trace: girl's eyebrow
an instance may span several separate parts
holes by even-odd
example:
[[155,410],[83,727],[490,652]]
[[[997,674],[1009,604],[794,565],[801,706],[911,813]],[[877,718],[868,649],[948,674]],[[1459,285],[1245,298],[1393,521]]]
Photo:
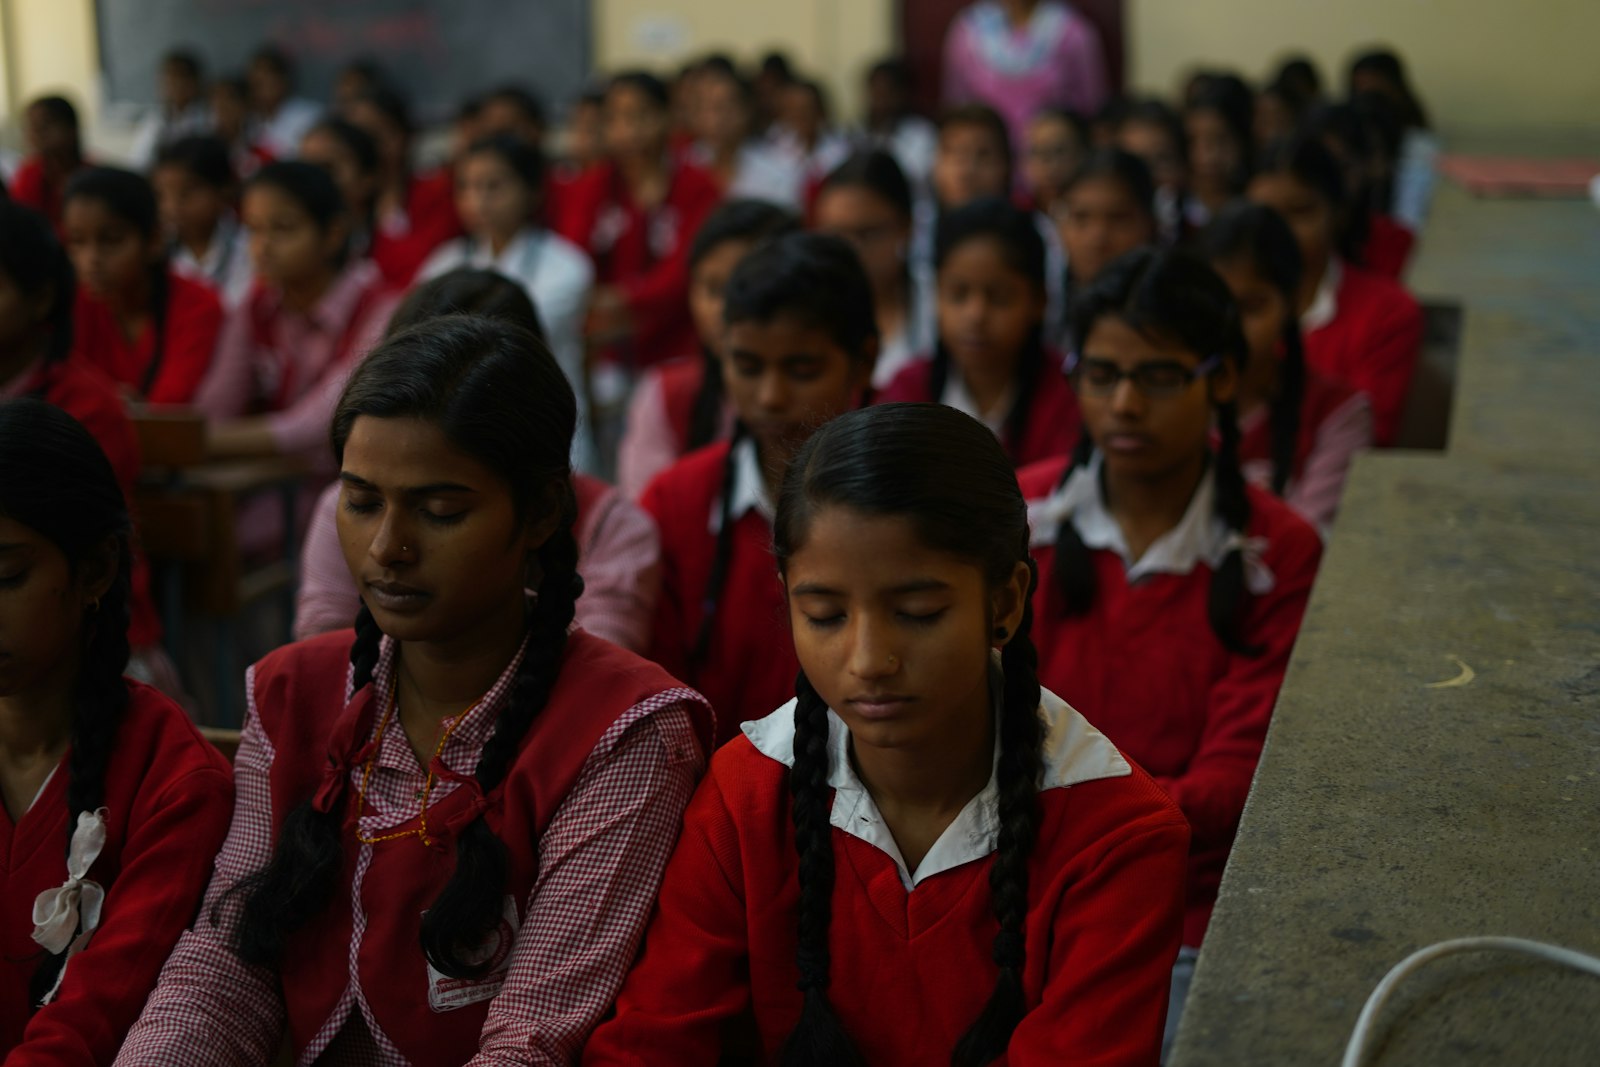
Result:
[[[422,485],[406,487],[401,490],[403,495],[412,496],[426,496],[450,493],[477,493],[476,489],[465,484],[449,482],[435,482]],[[381,487],[355,474],[348,472],[341,472],[339,477],[342,482],[355,488],[381,493]]]
[[[933,578],[924,578],[909,581],[889,588],[886,592],[892,595],[904,595],[913,593],[949,590],[949,583]],[[790,594],[796,596],[844,596],[842,591],[814,582],[805,582],[795,587]]]

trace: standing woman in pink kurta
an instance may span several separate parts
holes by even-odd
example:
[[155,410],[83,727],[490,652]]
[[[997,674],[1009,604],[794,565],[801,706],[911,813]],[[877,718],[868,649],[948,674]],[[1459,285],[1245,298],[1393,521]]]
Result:
[[1028,122],[1044,107],[1058,107],[1089,116],[1100,110],[1110,92],[1100,37],[1091,23],[1071,5],[1057,0],[980,0],[959,13],[947,34],[944,49],[944,99],[949,103],[984,102],[1004,116],[1015,146],[1022,147]]

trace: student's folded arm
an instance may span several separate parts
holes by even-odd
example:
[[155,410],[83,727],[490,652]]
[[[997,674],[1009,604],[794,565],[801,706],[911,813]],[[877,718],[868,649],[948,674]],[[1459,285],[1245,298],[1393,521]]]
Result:
[[147,810],[137,812],[121,854],[121,869],[106,894],[100,924],[84,949],[69,960],[57,997],[32,1017],[20,1043],[4,1059],[6,1067],[66,1067],[106,1063],[116,1051],[124,1033],[134,1023],[173,946],[194,918],[225,832],[233,784],[223,769],[200,765],[168,786]]
[[1267,561],[1274,573],[1274,588],[1264,596],[1252,597],[1246,610],[1245,641],[1260,648],[1259,656],[1230,654],[1225,674],[1213,684],[1208,700],[1207,719],[1197,751],[1182,775],[1159,779],[1191,823],[1197,849],[1229,844],[1236,830],[1262,750],[1270,720],[1305,609],[1321,552],[1320,541],[1310,526],[1298,523],[1283,535],[1284,551],[1273,553]]
[[539,876],[525,910],[505,983],[491,1005],[473,1067],[536,1065],[546,1067],[575,1063],[592,1029],[610,1006],[633,961],[704,758],[686,709],[673,705],[637,719],[603,758],[594,758],[541,837]]
[[[254,1067],[270,1062],[278,1051],[285,1027],[285,1012],[278,979],[271,970],[244,964],[233,949],[240,903],[237,896],[225,899],[228,889],[269,861],[272,846],[269,774],[274,753],[251,707],[234,764],[235,800],[232,819],[194,926],[179,937],[137,1022],[131,1028],[115,1063],[124,1067]],[[218,924],[212,922],[213,911],[221,905]]]
[[633,968],[618,998],[616,1014],[597,1029],[584,1052],[584,1067],[701,1067],[718,1062],[723,1024],[749,1008],[747,912],[735,826],[714,773],[701,783],[684,817],[683,833],[667,869],[645,939],[645,951]]
[[166,341],[168,348],[162,369],[153,383],[148,398],[148,403],[182,405],[193,401],[210,368],[217,350],[224,319],[220,301],[208,300],[190,309],[182,319],[169,324]]
[[1181,941],[1185,877],[1189,834],[1180,817],[1169,809],[1138,817],[1085,870],[1069,872],[1070,884],[1060,897],[1049,941],[1051,949],[1042,1001],[1020,1021],[1006,1054],[1009,1067],[1053,1067],[1068,1063],[1081,1067],[1107,1067],[1158,1062],[1171,969]]
[[1355,393],[1324,422],[1318,431],[1314,445],[1296,482],[1285,499],[1302,515],[1325,532],[1337,514],[1350,467],[1356,454],[1370,447],[1373,441],[1373,421],[1371,405],[1364,394]]
[[588,631],[641,655],[648,648],[661,582],[661,547],[653,518],[615,489],[601,503],[603,508],[595,523],[579,569],[586,585],[578,604],[579,623]]

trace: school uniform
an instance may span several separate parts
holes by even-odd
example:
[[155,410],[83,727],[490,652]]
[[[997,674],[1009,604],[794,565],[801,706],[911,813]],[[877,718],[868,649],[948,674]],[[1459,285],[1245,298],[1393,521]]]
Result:
[[358,360],[380,339],[400,296],[385,286],[377,268],[369,260],[356,260],[345,266],[309,313],[286,308],[281,291],[259,282],[246,303],[227,317],[210,370],[194,396],[194,406],[212,420],[222,420],[264,412],[280,452],[329,464],[327,431],[345,381]]
[[[0,808],[0,1057],[8,1067],[55,1067],[109,1063],[152,988],[172,946],[194,918],[226,830],[233,785],[226,760],[202,738],[180,707],[151,687],[129,681],[129,703],[104,776],[103,821],[88,820],[71,819],[73,850],[86,865],[73,872],[68,867],[70,755],[64,757],[26,811],[15,821]],[[30,1010],[29,983],[45,956],[36,932],[48,942],[82,944],[70,952],[52,999],[35,1013]],[[98,920],[89,904],[104,891]],[[35,911],[53,918],[35,925]]]
[[861,139],[865,146],[885,151],[893,156],[913,188],[920,194],[927,190],[938,149],[938,129],[934,123],[918,115],[908,114],[897,119],[886,129],[864,131]]
[[1307,366],[1366,393],[1373,406],[1375,442],[1381,447],[1395,444],[1407,397],[1420,355],[1424,325],[1422,311],[1412,295],[1397,283],[1335,258],[1330,261],[1313,301],[1301,318]]
[[277,159],[298,159],[303,138],[321,118],[324,112],[322,106],[311,100],[291,96],[283,101],[271,115],[257,115],[252,122],[253,140]]
[[942,394],[933,396],[931,360],[919,360],[908,365],[878,397],[878,402],[940,402],[988,424],[1018,467],[1069,454],[1080,437],[1081,418],[1076,397],[1063,373],[1059,356],[1048,351],[1031,386],[1032,400],[1020,441],[1009,441],[1006,423],[1014,402],[1014,394],[1008,394],[997,413],[987,416],[981,412],[952,363]]
[[418,278],[420,268],[441,245],[461,235],[462,227],[455,205],[453,175],[446,169],[425,175],[408,177],[405,203],[397,210],[379,219],[372,235],[370,257],[378,266],[388,284],[397,288],[405,288]]
[[[75,356],[56,362],[38,361],[8,383],[0,383],[0,401],[32,396],[60,408],[83,425],[105,453],[126,499],[131,503],[141,464],[138,440],[116,384],[101,371]],[[152,595],[147,561],[136,545],[130,574],[131,594],[128,639],[136,654],[155,648],[161,642],[162,630]]]
[[[233,822],[198,924],[182,937],[117,1062],[135,1066],[270,1063],[286,1030],[300,1063],[423,1064],[570,1062],[611,1001],[634,954],[711,733],[710,712],[699,696],[640,659],[575,628],[546,706],[534,717],[502,783],[484,795],[473,771],[514,688],[521,650],[477,707],[459,715],[434,762],[432,793],[403,729],[395,723],[378,733],[394,697],[397,647],[384,638],[373,682],[349,693],[351,630],[278,649],[248,672],[249,712],[235,764],[238,794]],[[210,910],[237,881],[266,862],[286,812],[306,801],[338,818],[345,864],[326,906],[290,937],[277,969],[245,967],[231,947],[240,907],[229,899],[213,924]],[[457,838],[480,814],[507,849],[505,922],[478,950],[488,972],[479,979],[450,979],[431,969],[418,943],[421,918],[454,873]],[[413,834],[369,844],[358,840],[423,828],[421,804],[426,794],[426,840]]]
[[[1254,658],[1228,652],[1210,628],[1207,606],[1212,573],[1234,539],[1214,511],[1215,478],[1208,470],[1178,525],[1151,545],[1137,562],[1129,563],[1120,527],[1102,502],[1099,486],[1101,465],[1098,455],[1061,485],[1068,460],[1060,459],[1023,470],[1018,479],[1028,501],[1034,555],[1039,567],[1033,631],[1041,683],[1060,693],[1171,794],[1193,827],[1183,944],[1200,945],[1321,555],[1317,532],[1279,500],[1256,488],[1248,488],[1252,517],[1243,541],[1249,598],[1242,615],[1242,638],[1264,651]],[[1065,617],[1054,574],[1056,541],[1061,522],[1070,520],[1092,554],[1097,585],[1093,604],[1087,614]]]
[[[1355,455],[1372,445],[1372,409],[1364,393],[1307,368],[1300,414],[1300,424],[1289,478],[1282,500],[1319,530],[1327,531],[1337,512],[1348,472]],[[1240,420],[1239,460],[1247,482],[1270,490],[1274,467],[1270,404],[1259,407]]]
[[[789,160],[764,139],[751,139],[740,146],[735,157],[733,171],[724,184],[723,195],[728,199],[756,199],[798,212],[804,208],[799,175]],[[714,158],[711,148],[702,142],[698,142],[685,149],[683,160],[714,174]]]
[[208,286],[217,294],[225,310],[230,312],[242,304],[248,297],[254,281],[254,270],[249,253],[247,236],[231,212],[220,220],[204,253],[197,256],[183,243],[174,243],[169,252],[169,263],[173,273]]
[[[735,444],[724,442],[696,451],[663,472],[648,486],[639,503],[656,521],[662,545],[662,586],[653,629],[650,658],[707,695],[718,716],[718,744],[735,735],[739,722],[763,716],[793,696],[798,666],[788,620],[788,609],[770,545],[775,511],[767,492],[754,441],[744,437]],[[721,594],[713,608],[706,599],[715,560],[725,491],[728,495],[727,517],[733,525]],[[705,656],[695,657],[695,642],[709,610],[715,613]],[[726,480],[730,449],[733,453],[731,485]]]
[[648,210],[635,202],[614,163],[599,164],[576,179],[556,206],[554,230],[586,251],[595,265],[597,284],[622,288],[635,325],[630,361],[637,366],[647,366],[695,346],[695,334],[687,306],[689,245],[696,231],[722,197],[715,178],[692,164],[673,161],[668,190],[662,203]]
[[[647,649],[660,581],[660,546],[653,520],[617,489],[595,478],[580,474],[573,478],[578,511],[574,534],[579,549],[578,566],[585,588],[576,605],[576,622],[589,632],[637,653]],[[360,608],[360,595],[341,548],[336,527],[340,485],[334,482],[323,491],[312,512],[301,556],[294,635],[297,640],[350,626]]]
[[455,238],[434,251],[418,273],[419,281],[427,281],[459,268],[494,270],[522,285],[535,306],[551,350],[566,375],[577,398],[579,425],[574,437],[573,462],[578,469],[592,471],[598,463],[588,426],[590,403],[581,326],[594,280],[594,268],[582,249],[552,231],[530,227],[519,232],[496,257],[487,243],[472,237]]
[[[698,352],[650,367],[640,377],[628,406],[625,431],[618,448],[618,487],[630,498],[637,499],[655,476],[672,465],[688,451],[694,404],[705,381],[706,365],[705,355]],[[731,436],[736,417],[731,405],[723,400],[714,440],[724,440]]]
[[211,107],[202,101],[196,101],[181,109],[175,110],[163,105],[149,111],[138,125],[129,154],[130,161],[138,171],[147,172],[155,165],[161,149],[185,138],[211,134],[214,128],[214,118]]
[[1398,281],[1403,277],[1416,243],[1416,233],[1387,214],[1374,213],[1370,216],[1368,235],[1361,251],[1362,264],[1368,270],[1383,277]]
[[210,366],[225,315],[219,297],[210,288],[169,270],[167,274],[167,297],[160,352],[156,351],[157,331],[153,316],[136,338],[128,340],[108,303],[82,288],[77,291],[74,310],[74,346],[83,359],[151,404],[183,405],[191,402]]
[[[18,204],[30,208],[44,216],[59,237],[62,232],[65,187],[72,174],[65,175],[58,181],[51,178],[47,172],[43,157],[32,155],[24,159],[10,181],[9,196]],[[80,162],[80,169],[88,166],[88,162]]]
[[[1023,992],[1026,1009],[999,1064],[1156,1064],[1169,971],[1178,946],[1187,826],[1170,798],[1080,715],[1051,693],[1042,692],[1039,712],[1046,728],[1037,838],[1028,866]],[[796,987],[798,868],[789,784],[794,745],[793,702],[753,723],[717,754],[686,815],[683,836],[665,878],[645,952],[619,996],[616,1017],[597,1031],[585,1052],[585,1065],[695,1065],[716,1063],[724,1024],[752,1016],[766,1062],[772,1063],[799,1017],[803,995]],[[876,804],[851,767],[848,729],[830,710],[828,752],[834,882],[828,931],[830,1002],[864,1062],[880,1067],[947,1063],[957,1041],[979,1014],[997,979],[992,947],[998,930],[989,883],[1000,828],[995,778],[958,814],[913,872],[909,870]]]

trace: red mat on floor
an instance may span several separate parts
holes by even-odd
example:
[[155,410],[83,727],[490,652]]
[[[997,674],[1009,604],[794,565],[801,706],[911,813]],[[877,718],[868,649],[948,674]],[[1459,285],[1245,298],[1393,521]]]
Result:
[[1486,156],[1444,155],[1438,161],[1438,170],[1476,195],[1487,197],[1587,197],[1590,181],[1600,172],[1600,158],[1530,158]]

